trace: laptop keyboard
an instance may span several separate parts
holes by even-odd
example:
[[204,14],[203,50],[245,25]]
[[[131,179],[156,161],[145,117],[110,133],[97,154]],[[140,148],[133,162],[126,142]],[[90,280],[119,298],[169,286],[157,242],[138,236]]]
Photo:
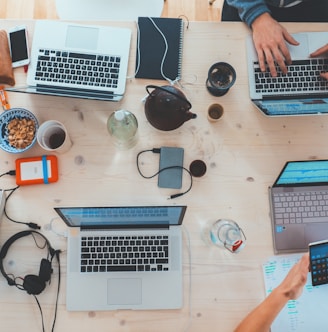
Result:
[[44,49],[40,49],[38,57],[37,68],[35,76],[35,80],[43,84],[49,83],[50,82],[63,84],[67,84],[79,87],[87,87],[116,88],[117,89],[121,58],[119,56],[107,55],[94,55],[55,50]]
[[295,223],[318,222],[328,222],[328,191],[320,191],[318,192],[305,192],[275,193],[273,196],[273,208],[276,220],[276,224],[291,224]]
[[135,271],[144,272],[165,271],[169,271],[169,238],[165,235],[161,236],[155,235],[153,236],[90,236],[82,237],[81,246],[81,272],[118,272]]
[[291,65],[288,65],[288,70],[287,74],[282,74],[279,66],[277,69],[278,76],[273,78],[269,72],[261,72],[259,65],[259,62],[254,62],[255,88],[257,93],[268,94],[293,94],[301,91],[306,93],[310,93],[327,91],[328,87],[327,82],[319,76],[320,73],[328,71],[328,59],[308,59],[304,60],[293,61]]

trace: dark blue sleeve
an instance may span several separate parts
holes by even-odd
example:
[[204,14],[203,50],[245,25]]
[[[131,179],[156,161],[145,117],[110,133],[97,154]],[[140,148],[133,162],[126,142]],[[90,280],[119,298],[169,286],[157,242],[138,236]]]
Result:
[[266,4],[265,0],[250,0],[252,1],[246,0],[226,0],[229,5],[236,8],[242,21],[243,21],[250,27],[255,19],[262,14],[267,12],[270,13],[270,11],[267,5]]

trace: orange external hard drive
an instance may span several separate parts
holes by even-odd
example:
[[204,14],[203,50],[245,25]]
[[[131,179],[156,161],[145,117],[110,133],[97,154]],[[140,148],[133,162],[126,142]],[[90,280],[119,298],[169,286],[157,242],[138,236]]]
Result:
[[16,160],[16,181],[17,185],[45,184],[56,182],[58,179],[58,168],[57,157],[53,155],[44,155],[44,156],[25,158],[21,158]]

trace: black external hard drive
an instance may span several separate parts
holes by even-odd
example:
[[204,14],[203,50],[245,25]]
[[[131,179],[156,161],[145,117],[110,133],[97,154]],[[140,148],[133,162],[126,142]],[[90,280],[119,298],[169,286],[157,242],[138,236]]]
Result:
[[[159,173],[158,178],[158,187],[165,188],[169,188],[180,189],[182,186],[183,161],[184,157],[184,149],[176,147],[160,147],[160,153],[159,170],[164,170]],[[168,167],[172,167],[173,168],[164,169]]]

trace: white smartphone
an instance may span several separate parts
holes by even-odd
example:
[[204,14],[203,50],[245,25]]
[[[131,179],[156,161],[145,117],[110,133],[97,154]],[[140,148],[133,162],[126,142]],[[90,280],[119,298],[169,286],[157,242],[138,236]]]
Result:
[[13,28],[11,28],[8,32],[8,38],[12,61],[12,67],[15,67],[14,68],[27,65],[29,62],[29,53],[28,44],[27,31],[26,26],[17,26]]

